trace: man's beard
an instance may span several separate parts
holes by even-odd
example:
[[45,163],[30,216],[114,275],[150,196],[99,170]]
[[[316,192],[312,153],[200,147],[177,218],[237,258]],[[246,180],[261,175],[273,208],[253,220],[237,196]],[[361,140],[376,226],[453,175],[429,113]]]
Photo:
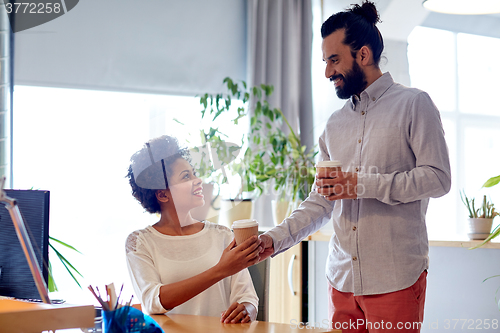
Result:
[[342,80],[343,86],[336,86],[336,92],[337,96],[341,99],[347,99],[355,94],[359,95],[367,86],[366,76],[365,74],[355,60],[353,60],[353,64],[350,70],[346,74],[345,76],[341,75],[337,75],[329,79],[332,81],[340,77]]

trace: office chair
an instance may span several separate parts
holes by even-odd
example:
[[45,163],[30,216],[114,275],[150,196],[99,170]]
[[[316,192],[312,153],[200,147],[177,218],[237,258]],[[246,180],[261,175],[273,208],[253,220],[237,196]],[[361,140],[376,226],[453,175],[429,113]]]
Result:
[[257,318],[258,321],[268,321],[269,317],[269,280],[270,260],[265,260],[257,264],[249,267],[248,267],[257,295],[259,298],[259,302]]

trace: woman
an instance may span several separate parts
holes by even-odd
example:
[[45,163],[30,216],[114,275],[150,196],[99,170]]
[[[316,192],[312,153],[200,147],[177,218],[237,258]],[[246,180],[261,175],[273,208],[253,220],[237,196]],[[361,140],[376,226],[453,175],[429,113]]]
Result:
[[187,150],[180,149],[176,139],[168,136],[163,136],[150,141],[139,151],[132,156],[128,176],[133,195],[147,211],[160,216],[159,221],[153,225],[134,232],[128,236],[126,243],[127,262],[134,289],[145,312],[157,314],[167,312],[211,316],[221,316],[221,323],[243,323],[256,320],[258,301],[247,267],[257,263],[260,249],[257,238],[253,237],[237,247],[229,228],[205,221],[201,222],[191,217],[190,210],[203,205],[202,182],[190,164]]

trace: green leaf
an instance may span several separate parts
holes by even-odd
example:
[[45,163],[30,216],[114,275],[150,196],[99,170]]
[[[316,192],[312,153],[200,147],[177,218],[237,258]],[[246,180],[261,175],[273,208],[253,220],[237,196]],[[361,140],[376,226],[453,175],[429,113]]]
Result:
[[52,272],[52,266],[50,260],[48,263],[48,286],[49,292],[53,292],[58,291],[58,289],[55,283]]
[[493,275],[495,276],[491,276],[483,280],[482,282],[484,282],[492,278],[499,277],[500,277],[500,275]]
[[223,109],[221,109],[217,111],[212,120],[215,121],[217,117],[221,116],[220,115],[223,111]]
[[73,273],[72,270],[76,273],[82,277],[84,276],[66,259],[57,249],[56,249],[51,245],[49,243],[49,245],[56,254],[68,272],[76,283],[81,289],[81,286],[78,280]]
[[179,119],[173,118],[174,121],[182,125],[186,125],[185,124],[178,120]]
[[260,88],[264,91],[266,96],[270,96],[273,92],[274,88],[274,86],[270,85],[261,84]]
[[253,95],[257,97],[257,98],[259,101],[262,97],[262,92],[258,87],[254,87],[253,90]]
[[482,187],[491,187],[497,185],[499,182],[500,184],[500,174],[499,176],[493,177],[489,179],[484,183]]
[[52,241],[54,241],[64,246],[81,254],[82,254],[82,253],[72,246],[53,237],[49,236],[49,239]]
[[[82,253],[72,246],[53,237],[49,236],[50,241],[48,246],[52,249],[73,279],[77,284],[81,288],[80,284],[73,272],[77,274],[81,277],[83,276],[63,255],[54,247],[53,242],[57,243],[68,248],[81,254]],[[48,283],[49,291],[57,291],[57,286],[56,288],[55,282],[52,275],[52,266],[49,260],[49,279]]]
[[244,95],[243,99],[243,103],[246,103],[250,98],[250,94],[247,92],[245,92]]
[[57,249],[56,249],[52,246],[50,246],[54,251],[57,255],[58,257],[65,266],[70,268],[74,271],[79,275],[82,277],[84,276],[67,260]]
[[256,117],[260,116],[262,112],[262,104],[259,100],[256,104],[256,106],[254,112]]
[[247,115],[246,114],[245,109],[244,107],[238,107],[237,112],[238,110],[238,115],[243,116]]
[[255,116],[253,116],[250,118],[250,122],[252,127],[255,126],[257,120]]

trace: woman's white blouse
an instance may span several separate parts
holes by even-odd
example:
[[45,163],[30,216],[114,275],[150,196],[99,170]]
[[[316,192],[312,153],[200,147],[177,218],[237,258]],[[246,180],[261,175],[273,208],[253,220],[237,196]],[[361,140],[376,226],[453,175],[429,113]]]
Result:
[[136,295],[140,300],[143,311],[150,314],[173,313],[220,317],[221,313],[227,309],[233,302],[248,302],[252,304],[258,309],[258,299],[248,269],[243,270],[236,274],[220,281],[188,301],[172,309],[164,309],[160,302],[159,291],[162,285],[178,282],[199,274],[209,269],[217,264],[224,250],[232,240],[233,235],[227,227],[204,221],[205,227],[196,234],[184,236],[171,236],[162,234],[151,226],[135,231],[128,236],[126,243],[126,254],[128,269]]

